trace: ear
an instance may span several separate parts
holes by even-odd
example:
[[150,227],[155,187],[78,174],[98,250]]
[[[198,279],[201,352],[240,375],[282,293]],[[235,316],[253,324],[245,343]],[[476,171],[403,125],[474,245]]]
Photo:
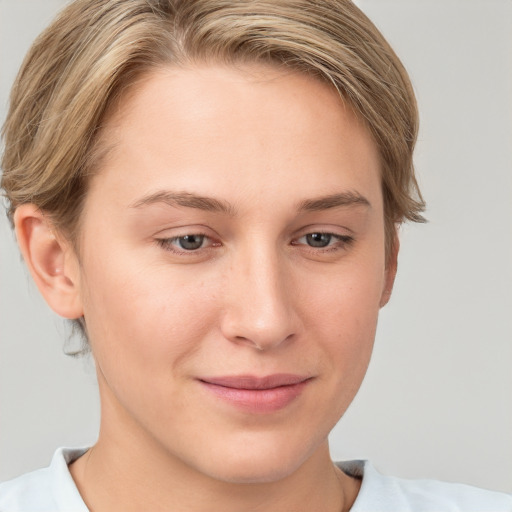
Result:
[[381,297],[380,306],[381,308],[389,302],[393,288],[397,271],[398,256],[400,244],[397,229],[395,229],[392,243],[387,257],[385,273],[384,285]]
[[32,204],[23,204],[17,208],[14,215],[15,231],[20,249],[26,264],[39,290],[50,307],[60,316],[70,319],[75,319],[83,316],[83,311],[80,293],[80,268],[74,251],[69,243],[56,235],[49,220],[39,208]]

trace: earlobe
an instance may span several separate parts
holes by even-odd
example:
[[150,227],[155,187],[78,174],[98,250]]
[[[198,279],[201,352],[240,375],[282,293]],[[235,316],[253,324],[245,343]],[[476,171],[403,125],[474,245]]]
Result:
[[48,219],[41,210],[32,204],[24,204],[17,208],[14,215],[15,230],[19,246],[25,262],[38,288],[48,304],[56,313],[63,317],[71,319],[80,318],[83,314],[80,292],[79,267],[73,249],[68,242],[56,236]]
[[400,244],[398,236],[398,232],[395,231],[394,237],[389,254],[387,256],[384,285],[381,297],[380,306],[381,308],[387,304],[390,300],[397,271],[398,255]]

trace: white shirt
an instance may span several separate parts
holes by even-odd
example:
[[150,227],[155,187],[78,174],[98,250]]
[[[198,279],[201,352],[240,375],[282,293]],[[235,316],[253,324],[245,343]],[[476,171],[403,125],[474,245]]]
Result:
[[[339,467],[349,475],[363,479],[360,492],[350,512],[512,512],[512,494],[489,491],[466,485],[445,483],[431,480],[409,480],[385,476],[377,472],[368,461],[350,461],[338,463]],[[60,448],[56,452],[49,467],[32,472],[0,484],[0,512],[88,512],[68,469],[68,464],[83,454],[87,449]]]

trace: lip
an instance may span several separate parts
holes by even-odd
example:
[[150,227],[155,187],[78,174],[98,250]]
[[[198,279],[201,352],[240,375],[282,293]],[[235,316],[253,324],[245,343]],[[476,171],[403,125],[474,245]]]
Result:
[[241,410],[251,413],[270,413],[283,409],[292,403],[301,394],[312,378],[308,376],[289,374],[275,374],[261,377],[249,375],[240,375],[202,378],[198,379],[202,386],[218,398]]

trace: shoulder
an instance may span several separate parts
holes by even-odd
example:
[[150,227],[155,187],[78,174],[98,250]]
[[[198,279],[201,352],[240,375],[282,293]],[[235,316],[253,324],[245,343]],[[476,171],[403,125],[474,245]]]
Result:
[[50,510],[54,512],[87,512],[87,509],[80,496],[68,469],[68,463],[82,455],[87,449],[72,449],[60,448],[55,452],[50,466],[20,476],[12,480],[0,484],[0,512],[46,512]]
[[501,512],[512,512],[512,495],[505,493],[490,491],[467,485],[442,482],[431,480],[411,480],[381,475],[368,461],[353,461],[345,463],[338,463],[339,468],[351,475],[362,478],[362,485],[358,496],[350,512]]

